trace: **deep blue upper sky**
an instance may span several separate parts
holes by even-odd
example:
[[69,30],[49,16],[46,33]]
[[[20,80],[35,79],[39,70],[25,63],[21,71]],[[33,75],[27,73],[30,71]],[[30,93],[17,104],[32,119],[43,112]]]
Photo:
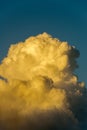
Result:
[[3,59],[4,56],[6,56],[9,46],[14,43],[25,40],[28,37],[32,35],[36,35],[43,32],[46,32],[50,34],[54,37],[58,37],[62,42],[63,40],[69,42],[69,44],[74,45],[80,50],[81,55],[79,59],[78,60],[80,67],[78,71],[76,72],[79,74],[80,78],[80,80],[84,80],[87,83],[86,79],[87,75],[87,70],[86,72],[87,66],[87,40],[87,1],[85,0],[0,0],[0,60]]

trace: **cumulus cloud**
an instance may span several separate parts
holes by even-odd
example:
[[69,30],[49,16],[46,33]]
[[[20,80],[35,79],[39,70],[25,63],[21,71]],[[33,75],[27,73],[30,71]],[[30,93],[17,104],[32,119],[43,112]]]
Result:
[[54,38],[46,33],[44,33],[39,35],[30,37],[24,41],[10,46],[7,57],[5,57],[0,65],[0,77],[1,75],[0,82],[0,129],[3,130],[57,130],[61,129],[62,130],[83,130],[83,126],[86,121],[87,111],[87,97],[86,90],[84,82],[79,82],[77,77],[74,73],[74,71],[78,66],[76,59],[80,54],[78,50],[74,46],[70,46],[67,42],[62,42],[58,39]]

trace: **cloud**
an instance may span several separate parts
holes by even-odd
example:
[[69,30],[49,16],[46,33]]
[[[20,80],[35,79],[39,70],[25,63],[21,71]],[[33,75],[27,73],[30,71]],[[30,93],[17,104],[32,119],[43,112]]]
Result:
[[0,76],[1,74],[0,83],[0,126],[1,130],[9,130],[7,129],[18,130],[60,130],[58,129],[65,130],[82,130],[83,125],[86,121],[87,111],[87,96],[85,87],[84,82],[79,82],[77,77],[74,73],[74,71],[78,66],[77,61],[76,63],[76,58],[78,58],[80,54],[78,50],[74,46],[70,46],[67,42],[62,42],[58,39],[54,38],[46,33],[44,33],[39,35],[30,37],[24,41],[10,46],[7,57],[5,57],[0,65]]

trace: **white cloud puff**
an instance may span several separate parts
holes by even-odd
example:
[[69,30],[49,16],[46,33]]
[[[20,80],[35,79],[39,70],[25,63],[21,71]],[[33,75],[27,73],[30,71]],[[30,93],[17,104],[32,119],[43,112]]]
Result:
[[85,122],[87,113],[86,106],[86,90],[85,86],[83,82],[79,82],[77,77],[74,73],[74,71],[78,66],[76,60],[77,57],[79,57],[79,52],[74,46],[70,46],[67,42],[61,42],[59,39],[53,38],[47,33],[43,33],[34,37],[30,37],[23,42],[10,46],[7,57],[5,57],[0,65],[0,76],[1,74],[0,83],[0,126],[1,130],[9,130],[7,129],[18,130],[59,130],[59,129],[64,130],[81,130],[82,128],[83,121]]

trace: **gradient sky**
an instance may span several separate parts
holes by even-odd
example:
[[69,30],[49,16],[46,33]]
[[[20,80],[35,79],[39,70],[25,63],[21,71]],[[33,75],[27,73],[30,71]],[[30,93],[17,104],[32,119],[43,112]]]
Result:
[[54,37],[58,38],[62,41],[66,41],[70,44],[76,46],[78,50],[79,49],[81,54],[79,59],[78,60],[79,65],[80,67],[77,72],[80,77],[79,80],[82,80],[86,82],[87,83],[86,79],[87,75],[87,70],[86,72],[87,66],[87,40],[87,1],[85,0],[0,0],[0,61],[6,56],[7,52],[8,49],[11,44],[14,44],[20,41],[24,41],[27,38],[32,35],[36,35],[41,33],[46,32],[50,34]]

